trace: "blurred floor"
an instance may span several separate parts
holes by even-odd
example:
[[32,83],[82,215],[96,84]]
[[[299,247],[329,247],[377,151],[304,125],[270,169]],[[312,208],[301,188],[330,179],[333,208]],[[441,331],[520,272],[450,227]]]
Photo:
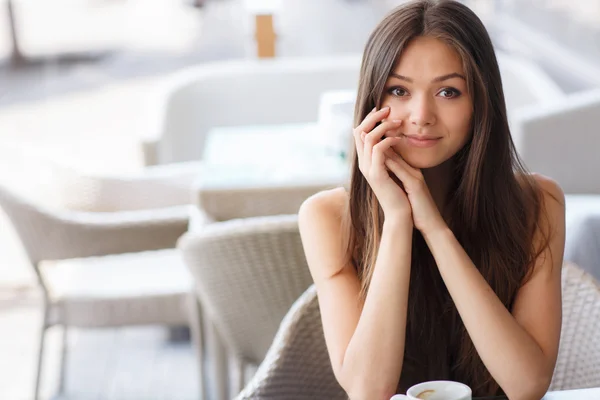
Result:
[[[41,399],[64,400],[198,400],[197,369],[190,342],[167,342],[166,330],[159,328],[139,328],[92,330],[71,330],[68,338],[69,348],[64,395],[55,395],[58,382],[58,369],[60,357],[61,328],[52,328],[46,338],[46,358],[41,393]],[[0,397],[4,400],[32,400],[36,358],[39,346],[39,331],[41,324],[41,314],[38,299],[30,294],[22,293],[15,298],[9,299],[3,295],[0,301]]]

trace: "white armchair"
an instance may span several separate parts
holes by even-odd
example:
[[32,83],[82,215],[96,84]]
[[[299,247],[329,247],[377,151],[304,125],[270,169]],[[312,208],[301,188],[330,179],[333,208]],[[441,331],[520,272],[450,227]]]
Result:
[[518,110],[512,115],[511,122],[512,132],[518,151],[529,169],[551,177],[557,181],[566,193],[600,194],[600,179],[598,175],[600,168],[600,88],[588,91],[560,96],[554,103],[533,105]]
[[44,298],[44,309],[34,399],[38,397],[43,362],[45,334],[54,325],[63,325],[63,354],[61,368],[60,390],[63,389],[64,376],[63,372],[67,350],[66,337],[69,327],[93,328],[98,327],[115,327],[127,325],[147,325],[188,326],[188,318],[184,303],[191,286],[191,279],[181,261],[179,253],[174,249],[176,241],[187,229],[189,216],[188,207],[177,206],[151,210],[124,211],[113,213],[93,213],[51,209],[29,201],[0,184],[0,205],[14,226],[37,277]]
[[[198,231],[189,231],[179,240],[178,247],[182,252],[183,258],[194,279],[194,291],[204,315],[206,332],[202,332],[201,328],[192,326],[193,336],[198,343],[204,337],[207,343],[202,346],[212,353],[212,380],[216,400],[230,399],[243,387],[247,367],[256,366],[262,361],[285,314],[296,299],[311,285],[312,281],[305,258],[297,223],[297,215],[278,215],[233,220],[213,223]],[[237,379],[230,379],[227,353],[235,360]],[[230,386],[234,386],[234,393],[227,395]]]
[[194,182],[202,172],[202,165],[200,161],[143,167],[140,171],[116,174],[88,173],[54,163],[52,184],[57,194],[57,202],[65,209],[95,212],[109,212],[160,209],[175,207],[184,208],[192,203],[192,188]]
[[235,400],[347,400],[348,396],[335,378],[325,341],[316,288],[313,284],[295,301],[283,320],[269,350],[254,376]]
[[21,145],[2,143],[0,147],[0,182],[26,198],[51,207],[74,211],[97,212],[110,212],[161,209],[171,208],[175,213],[180,213],[192,203],[192,185],[202,173],[202,163],[198,161],[143,167],[138,170],[119,173],[100,173],[71,165],[57,158]]
[[178,73],[166,82],[157,99],[155,114],[159,119],[152,121],[151,133],[142,139],[146,165],[161,164],[201,159],[204,147],[204,140],[209,128],[220,126],[254,125],[313,122],[317,120],[319,97],[322,92],[330,90],[350,89],[357,86],[360,66],[360,55],[338,57],[265,59],[219,62],[192,68]]

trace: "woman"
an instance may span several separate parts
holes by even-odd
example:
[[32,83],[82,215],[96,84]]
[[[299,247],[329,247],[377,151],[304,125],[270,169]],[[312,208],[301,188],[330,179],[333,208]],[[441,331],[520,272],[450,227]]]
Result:
[[470,385],[475,397],[505,393],[511,399],[540,399],[549,386],[557,356],[561,322],[561,272],[564,244],[564,194],[553,180],[526,172],[519,161],[510,135],[499,70],[490,38],[480,20],[466,7],[454,1],[416,1],[397,8],[378,25],[368,40],[363,59],[355,112],[354,136],[356,151],[349,191],[340,188],[317,194],[306,201],[299,211],[299,223],[306,256],[318,293],[326,342],[335,376],[352,399],[387,399],[421,381],[449,378]]

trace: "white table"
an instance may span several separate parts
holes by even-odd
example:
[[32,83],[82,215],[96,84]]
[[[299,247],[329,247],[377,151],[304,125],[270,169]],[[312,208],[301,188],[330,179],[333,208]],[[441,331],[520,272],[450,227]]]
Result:
[[348,182],[350,167],[348,163],[340,157],[327,152],[321,132],[317,123],[296,124],[215,128],[208,133],[203,158],[203,170],[194,186],[196,202],[202,209],[217,220],[260,215],[268,215],[297,212],[299,206],[304,199],[314,193],[327,188],[344,185]]
[[545,395],[542,400],[600,400],[600,388],[590,388],[588,389],[569,390],[563,391],[551,392]]
[[319,128],[316,123],[301,124],[271,125],[216,128],[208,132],[203,159],[204,171],[201,181],[202,187],[206,189],[220,188],[273,187],[319,182],[335,182],[342,183],[348,177],[349,165],[339,157],[332,154],[327,154]]

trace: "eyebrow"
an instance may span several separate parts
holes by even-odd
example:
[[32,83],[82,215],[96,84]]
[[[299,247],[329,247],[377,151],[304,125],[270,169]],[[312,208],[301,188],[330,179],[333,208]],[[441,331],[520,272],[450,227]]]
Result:
[[[460,78],[466,81],[466,78],[462,75],[458,73],[452,73],[445,75],[434,78],[431,82],[433,83],[440,82],[453,78]],[[394,73],[393,72],[390,76],[412,83],[415,81],[411,78],[410,78]]]

